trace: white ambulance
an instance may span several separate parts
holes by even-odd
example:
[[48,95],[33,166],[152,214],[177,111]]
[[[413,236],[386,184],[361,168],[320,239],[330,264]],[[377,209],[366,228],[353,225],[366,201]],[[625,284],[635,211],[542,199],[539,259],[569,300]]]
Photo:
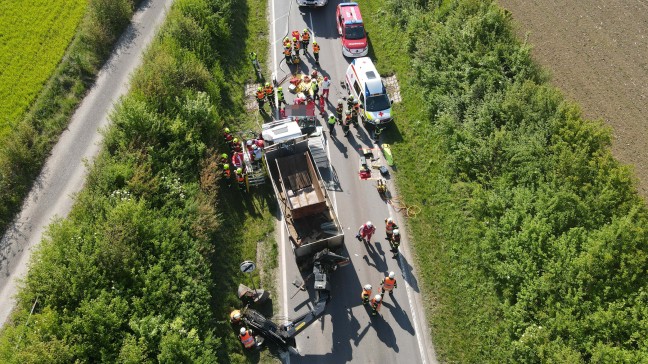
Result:
[[375,125],[383,125],[388,123],[392,120],[391,113],[391,109],[392,103],[389,98],[385,87],[377,70],[369,57],[362,57],[353,60],[347,70],[345,78],[347,89],[351,95],[362,103],[365,111],[361,114],[363,122]]

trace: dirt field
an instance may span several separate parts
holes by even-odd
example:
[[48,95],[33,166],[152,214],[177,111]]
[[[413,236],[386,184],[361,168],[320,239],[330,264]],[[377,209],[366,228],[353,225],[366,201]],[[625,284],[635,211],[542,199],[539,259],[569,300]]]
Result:
[[499,4],[511,12],[522,37],[528,34],[528,41],[534,48],[533,54],[535,59],[552,74],[552,82],[564,92],[567,97],[581,104],[585,118],[602,119],[613,128],[613,153],[621,162],[633,165],[639,181],[638,189],[644,197],[648,197],[648,0],[610,0],[606,1],[584,0],[498,0]]

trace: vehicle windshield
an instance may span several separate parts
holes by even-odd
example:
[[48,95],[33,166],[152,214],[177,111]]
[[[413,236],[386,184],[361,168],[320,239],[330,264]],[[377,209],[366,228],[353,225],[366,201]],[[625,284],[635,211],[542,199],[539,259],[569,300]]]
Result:
[[363,25],[355,25],[353,26],[346,26],[345,29],[345,38],[350,40],[361,39],[365,38],[365,33]]
[[381,95],[369,96],[366,100],[365,110],[370,111],[383,111],[388,109],[392,106],[386,93]]

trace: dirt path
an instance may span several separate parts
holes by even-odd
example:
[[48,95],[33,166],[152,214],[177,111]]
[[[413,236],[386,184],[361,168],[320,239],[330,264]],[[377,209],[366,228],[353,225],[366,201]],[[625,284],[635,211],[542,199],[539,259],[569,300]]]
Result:
[[613,153],[621,162],[633,165],[639,181],[638,185],[639,191],[644,197],[648,197],[648,0],[610,0],[606,1],[584,0],[498,0],[500,5],[511,12],[522,36],[528,35],[528,42],[534,47],[533,56],[546,69],[552,72],[552,82],[564,92],[568,98],[582,105],[584,116],[590,119],[602,119],[613,128]]

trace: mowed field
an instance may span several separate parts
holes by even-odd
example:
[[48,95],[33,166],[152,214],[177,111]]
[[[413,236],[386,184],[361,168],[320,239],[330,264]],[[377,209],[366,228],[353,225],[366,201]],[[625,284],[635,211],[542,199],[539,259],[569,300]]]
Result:
[[552,73],[552,83],[559,87],[568,97],[582,105],[584,116],[591,119],[603,119],[613,130],[613,154],[622,162],[633,166],[639,180],[638,189],[644,198],[648,197],[648,0],[611,0],[602,2],[594,0],[556,0],[538,1],[516,0],[498,0],[500,5],[511,12],[522,37],[528,34],[528,41],[533,47],[533,57]]
[[31,0],[27,1],[7,0],[0,0],[0,140],[25,112],[55,68],[60,61],[71,40],[88,4],[88,0]]

